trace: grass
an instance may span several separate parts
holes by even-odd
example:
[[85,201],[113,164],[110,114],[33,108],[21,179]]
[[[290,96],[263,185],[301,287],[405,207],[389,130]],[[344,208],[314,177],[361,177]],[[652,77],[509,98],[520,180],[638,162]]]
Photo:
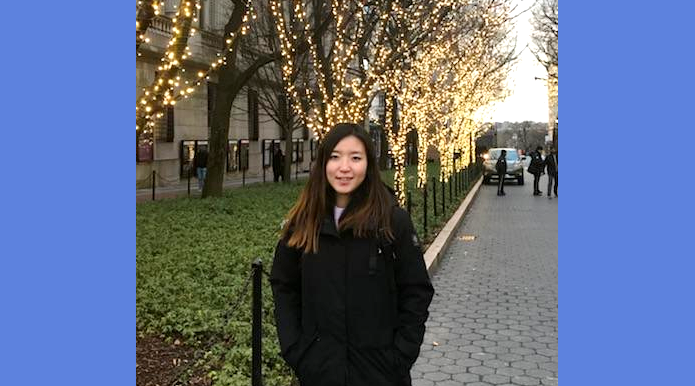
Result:
[[[201,199],[180,198],[141,203],[136,206],[137,239],[136,260],[137,269],[136,302],[137,333],[141,335],[156,335],[171,339],[180,339],[206,353],[201,365],[218,386],[249,385],[251,375],[251,322],[250,289],[243,291],[251,270],[250,265],[255,258],[261,258],[267,272],[270,267],[282,220],[295,201],[305,182],[301,180],[283,184],[256,184],[226,191],[224,197]],[[280,357],[273,317],[273,302],[268,281],[263,279],[263,361],[264,385],[290,385],[293,375]],[[407,185],[412,193],[413,219],[417,232],[427,244],[459,205],[465,194],[460,193],[455,204],[449,200],[449,188],[446,186],[447,204],[445,215],[441,214],[441,185],[437,190],[438,216],[433,215],[430,189],[428,200],[428,234],[423,234],[422,193],[415,189],[415,166],[406,168]],[[438,175],[439,164],[428,164],[428,175]],[[384,171],[384,181],[392,182],[394,171]],[[229,344],[221,343],[229,338]],[[208,346],[207,341],[216,342]]]

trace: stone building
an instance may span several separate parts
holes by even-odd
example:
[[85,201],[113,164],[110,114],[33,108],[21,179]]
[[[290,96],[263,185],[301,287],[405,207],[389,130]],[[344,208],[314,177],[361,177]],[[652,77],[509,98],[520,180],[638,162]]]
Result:
[[[196,149],[207,147],[217,82],[214,72],[208,81],[198,87],[194,93],[170,107],[156,123],[152,143],[136,138],[136,186],[141,187],[150,186],[152,171],[158,172],[157,185],[174,184],[187,177]],[[265,172],[272,181],[271,153],[273,144],[278,143],[285,152],[285,142],[282,138],[281,129],[259,105],[257,88],[251,83],[237,96],[231,111],[227,157],[226,178],[240,179],[243,171],[248,176],[261,176]],[[198,20],[193,24],[197,32],[187,41],[192,55],[185,63],[186,72],[182,74],[182,78],[191,78],[199,71],[206,71],[224,45],[222,34],[231,10],[230,2],[222,0],[201,0]],[[136,62],[136,97],[155,80],[157,67],[172,35],[172,19],[178,8],[179,0],[166,0],[162,13],[154,18],[146,33],[149,42],[141,44]],[[317,146],[307,130],[296,130],[292,138],[294,145],[292,171],[307,171]]]

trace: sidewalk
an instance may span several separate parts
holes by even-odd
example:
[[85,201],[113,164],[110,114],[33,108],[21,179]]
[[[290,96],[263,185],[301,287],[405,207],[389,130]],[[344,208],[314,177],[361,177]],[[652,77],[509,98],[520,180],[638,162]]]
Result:
[[[180,197],[184,197],[188,195],[188,179],[183,179],[177,184],[173,184],[166,186],[155,186],[155,200]],[[243,181],[242,178],[225,178],[223,185],[224,189],[238,188],[247,185],[259,183],[263,183],[263,175],[259,176],[247,177]],[[152,188],[146,188],[144,189],[136,189],[136,202],[152,201]],[[201,193],[198,190],[198,185],[197,178],[193,177],[190,180],[190,197],[200,197]],[[266,183],[273,184],[273,178],[272,173],[266,174]],[[299,179],[308,178],[309,172],[300,172],[298,175]],[[296,175],[292,172],[290,180],[295,181]]]
[[[414,386],[558,385],[558,379],[558,199],[532,195],[532,184],[519,186],[512,183],[504,187],[507,195],[503,197],[496,196],[496,186],[488,185],[480,186],[462,221],[450,230],[450,243],[442,250],[432,277],[435,290],[420,355],[411,371]],[[545,192],[548,177],[541,177],[541,190]]]

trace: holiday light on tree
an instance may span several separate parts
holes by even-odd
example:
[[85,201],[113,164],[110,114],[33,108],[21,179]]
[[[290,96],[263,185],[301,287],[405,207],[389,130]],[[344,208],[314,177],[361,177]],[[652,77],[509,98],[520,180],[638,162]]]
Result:
[[187,44],[187,38],[195,33],[192,23],[196,22],[194,8],[199,10],[200,6],[197,1],[183,1],[179,6],[178,12],[172,20],[172,37],[169,42],[166,51],[161,59],[162,63],[157,69],[159,74],[151,86],[144,88],[136,104],[136,130],[145,134],[152,134],[152,129],[155,125],[153,119],[162,117],[164,109],[168,106],[174,106],[179,100],[187,98],[217,70],[226,64],[225,59],[227,53],[231,50],[237,39],[245,35],[251,21],[256,18],[251,0],[247,0],[241,24],[237,30],[231,32],[225,38],[225,46],[222,51],[218,52],[206,71],[198,71],[194,79],[182,79],[181,74],[187,72],[182,63],[192,55]]

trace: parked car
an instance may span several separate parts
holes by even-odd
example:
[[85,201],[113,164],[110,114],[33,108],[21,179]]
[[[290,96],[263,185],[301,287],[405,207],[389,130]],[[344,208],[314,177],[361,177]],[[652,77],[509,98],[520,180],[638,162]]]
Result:
[[524,184],[524,163],[526,156],[520,157],[517,149],[511,148],[492,148],[483,156],[484,160],[484,168],[483,183],[485,184],[490,183],[491,179],[498,179],[499,177],[496,170],[496,164],[502,150],[506,150],[507,172],[504,178],[507,179],[515,179],[520,186]]

